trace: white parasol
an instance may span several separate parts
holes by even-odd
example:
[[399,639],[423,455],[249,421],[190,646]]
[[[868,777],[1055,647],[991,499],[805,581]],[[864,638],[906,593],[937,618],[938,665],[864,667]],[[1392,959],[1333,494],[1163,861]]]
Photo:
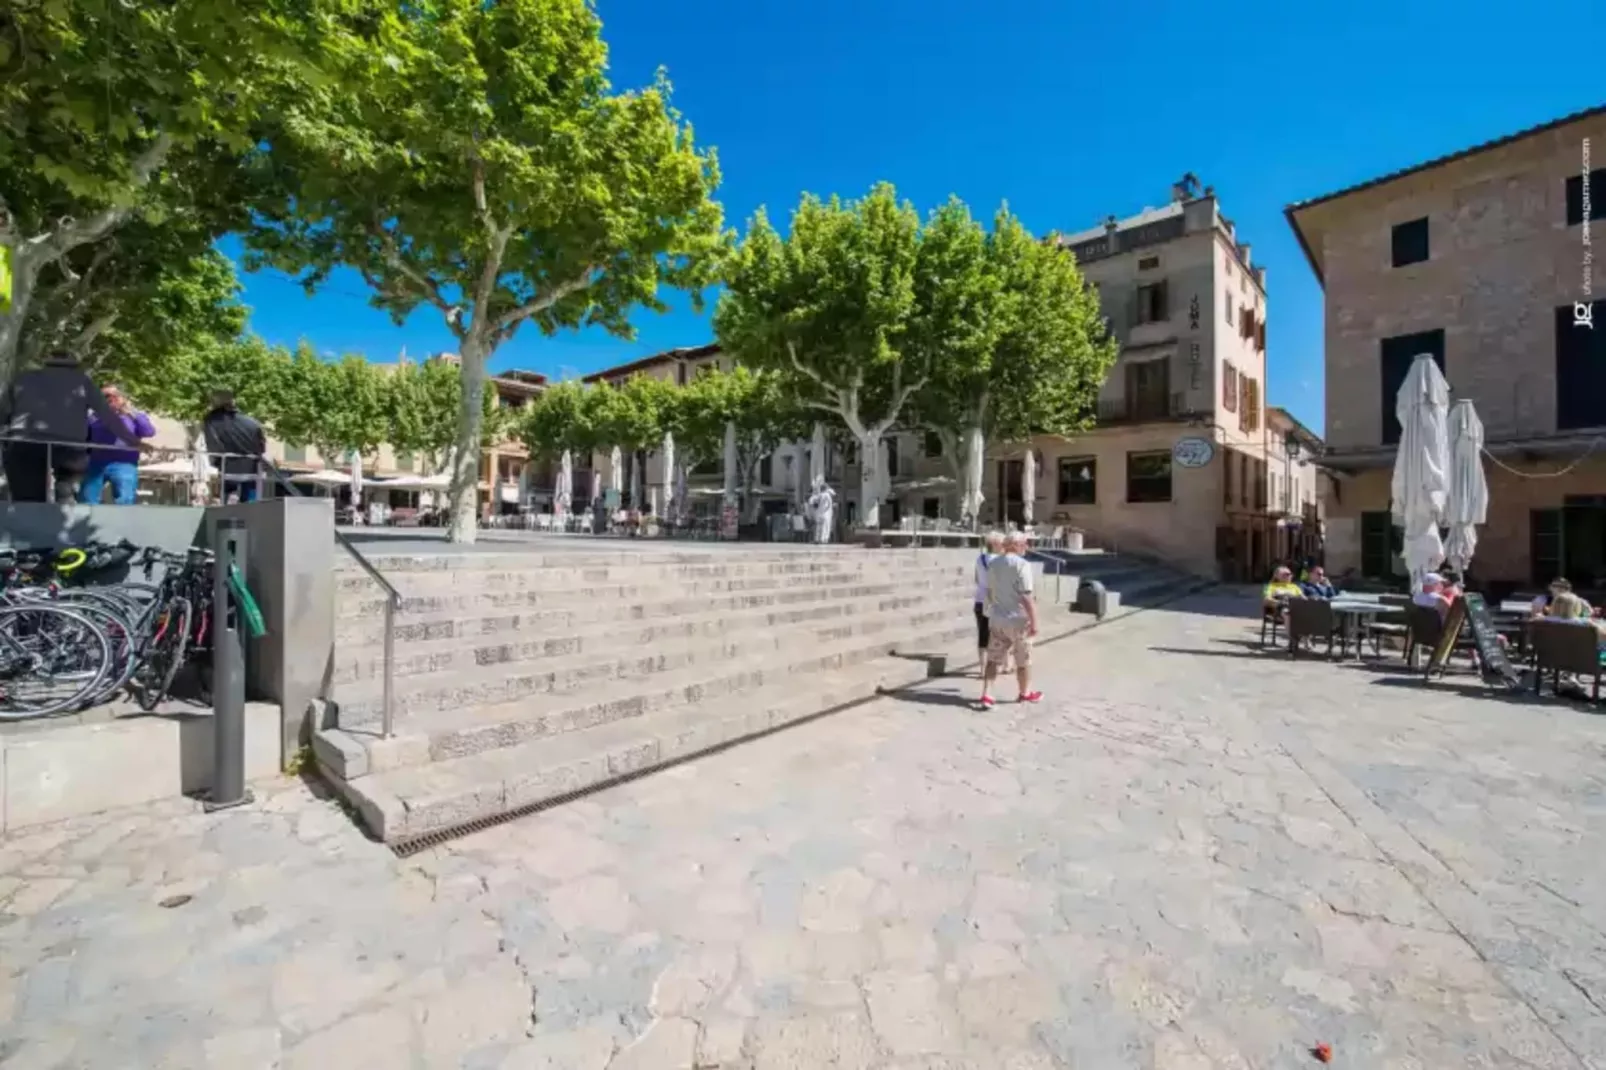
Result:
[[1465,573],[1477,547],[1477,526],[1486,523],[1489,495],[1481,454],[1484,440],[1484,429],[1471,400],[1459,400],[1453,405],[1448,416],[1449,464],[1448,498],[1444,518],[1448,531],[1444,548],[1445,556],[1458,572]]
[[363,467],[361,454],[357,451],[352,451],[349,477],[350,487],[351,505],[353,509],[360,508],[363,490]]
[[572,505],[573,491],[573,459],[571,450],[564,450],[561,456],[554,491],[554,511],[556,515],[563,516],[569,513]]
[[675,471],[675,501],[678,511],[674,514],[678,520],[683,518],[689,513],[690,497],[688,483],[688,473],[685,464],[680,464]]
[[1029,526],[1034,523],[1036,488],[1036,458],[1035,451],[1028,449],[1022,462],[1020,484],[1020,491],[1022,502],[1023,526]]
[[590,502],[593,504],[603,497],[603,489],[602,474],[599,470],[593,469],[591,473]]
[[1401,431],[1391,487],[1392,509],[1395,523],[1404,529],[1403,556],[1414,590],[1419,590],[1422,576],[1438,567],[1444,561],[1444,548],[1439,529],[1444,522],[1449,488],[1447,425],[1449,387],[1433,357],[1422,354],[1415,359],[1398,394],[1396,408]]
[[609,491],[623,492],[623,486],[622,455],[619,446],[614,446],[610,454],[610,466],[608,480],[608,487]]
[[674,515],[675,490],[673,478],[675,459],[675,445],[672,433],[666,433],[663,440],[662,453],[663,492],[664,498],[662,515],[666,517]]
[[814,424],[809,457],[808,487],[812,488],[826,477],[827,459],[827,445],[826,430],[822,421]]
[[968,442],[964,456],[964,476],[961,506],[961,516],[974,527],[979,523],[984,496],[983,491],[983,481],[985,441],[980,427],[972,429],[968,436]]

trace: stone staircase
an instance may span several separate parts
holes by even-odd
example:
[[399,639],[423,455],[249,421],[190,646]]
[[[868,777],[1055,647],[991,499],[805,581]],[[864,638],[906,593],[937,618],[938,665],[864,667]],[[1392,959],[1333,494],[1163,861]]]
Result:
[[[399,846],[531,809],[923,680],[939,665],[974,662],[972,551],[730,546],[673,550],[570,545],[565,551],[376,556],[373,561],[402,593],[395,634],[394,735],[383,739],[383,597],[371,580],[356,570],[338,572],[332,709],[313,741],[317,762],[380,839]],[[1042,591],[1045,637],[1076,630],[1072,613],[1049,606],[1083,577],[1129,587],[1126,608],[1175,595],[1186,581],[1175,573],[1086,551],[1047,562]]]

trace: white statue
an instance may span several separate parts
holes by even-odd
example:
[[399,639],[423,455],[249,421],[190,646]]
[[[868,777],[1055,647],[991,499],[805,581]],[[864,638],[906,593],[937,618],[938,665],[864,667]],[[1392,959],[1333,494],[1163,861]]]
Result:
[[813,482],[813,490],[805,505],[805,511],[813,525],[813,543],[818,544],[830,543],[834,519],[835,495],[822,476],[816,476]]

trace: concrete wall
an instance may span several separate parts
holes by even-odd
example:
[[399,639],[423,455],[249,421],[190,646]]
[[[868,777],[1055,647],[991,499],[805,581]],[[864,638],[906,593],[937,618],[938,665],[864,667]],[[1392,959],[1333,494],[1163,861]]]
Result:
[[207,509],[209,524],[224,516],[245,520],[249,541],[247,581],[263,612],[267,635],[248,644],[248,693],[278,704],[282,711],[282,751],[287,757],[310,738],[315,700],[326,697],[332,670],[334,622],[334,561],[339,550],[335,544],[333,506],[328,499],[289,498]]
[[58,505],[46,503],[0,502],[0,548],[37,548],[79,545],[91,541],[115,543],[125,538],[139,546],[155,546],[171,552],[179,552],[197,543],[201,535],[205,510],[197,507],[165,506]]
[[[1326,440],[1335,449],[1376,447],[1382,438],[1381,339],[1439,328],[1445,330],[1445,373],[1457,397],[1474,400],[1490,440],[1552,433],[1556,430],[1555,307],[1582,299],[1583,249],[1580,226],[1565,226],[1565,179],[1580,175],[1582,139],[1606,145],[1606,117],[1595,117],[1308,209],[1309,225],[1321,232],[1319,259],[1325,263]],[[1429,260],[1392,268],[1392,225],[1424,217],[1429,219]],[[1595,297],[1606,292],[1597,281]]]

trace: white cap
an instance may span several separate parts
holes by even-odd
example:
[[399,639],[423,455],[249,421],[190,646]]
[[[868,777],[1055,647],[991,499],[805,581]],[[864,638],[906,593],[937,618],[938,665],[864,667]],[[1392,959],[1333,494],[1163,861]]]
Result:
[[1437,573],[1430,572],[1425,574],[1422,578],[1422,582],[1424,586],[1431,584],[1442,585],[1444,582],[1443,577]]

